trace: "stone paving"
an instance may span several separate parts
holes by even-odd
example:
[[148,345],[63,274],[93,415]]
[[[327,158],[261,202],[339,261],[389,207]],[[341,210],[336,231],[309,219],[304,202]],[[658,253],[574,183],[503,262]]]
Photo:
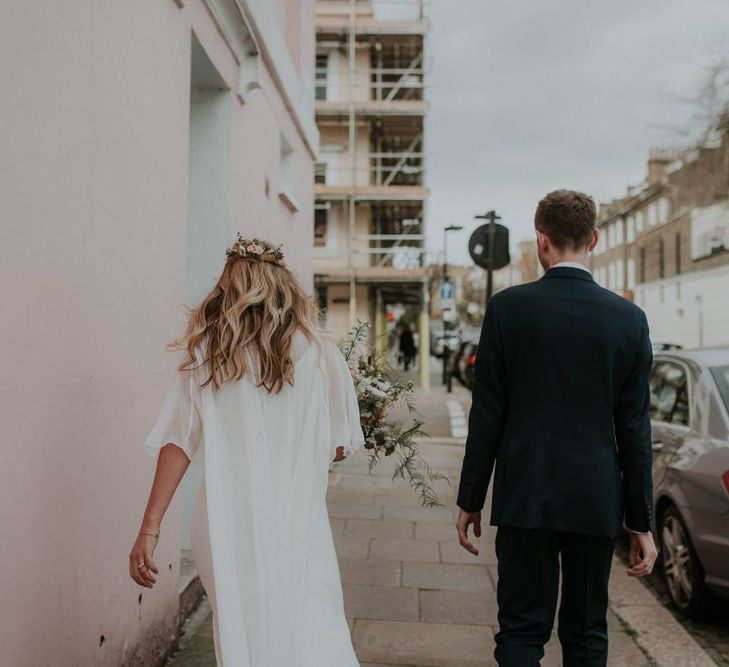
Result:
[[[441,498],[447,507],[428,509],[419,507],[417,499],[404,482],[391,480],[388,465],[369,476],[365,456],[358,456],[339,465],[331,475],[328,500],[340,565],[345,601],[345,610],[352,626],[355,649],[363,666],[413,665],[419,667],[464,667],[493,665],[494,632],[497,628],[495,586],[497,573],[493,545],[496,528],[486,527],[478,543],[481,553],[476,559],[457,544],[455,526],[454,488],[441,488]],[[610,664],[631,667],[652,664],[612,611],[609,618],[610,640]],[[423,452],[431,464],[456,480],[462,456],[462,446],[429,443],[422,446]],[[561,665],[561,654],[556,634],[547,646],[543,665]]]
[[[426,509],[419,506],[417,497],[403,480],[391,480],[391,468],[387,460],[370,475],[364,451],[332,467],[327,499],[343,587],[346,613],[361,667],[384,667],[402,665],[417,667],[478,667],[496,665],[493,654],[497,617],[495,587],[497,574],[494,547],[495,528],[486,526],[478,544],[481,553],[476,559],[458,545],[455,527],[455,489],[463,453],[462,440],[452,437],[447,399],[460,401],[467,410],[469,393],[454,384],[454,394],[448,394],[436,383],[429,394],[418,397],[419,410],[428,417],[427,430],[434,438],[422,442],[422,452],[432,466],[449,475],[453,486],[438,486],[444,507]],[[686,632],[639,582],[626,576],[622,563],[615,559],[611,585],[611,608],[608,618],[610,641],[609,666],[634,667],[653,665],[671,667],[708,666],[714,664]],[[178,667],[215,667],[209,609],[205,603],[188,622],[181,649],[169,663]],[[541,665],[545,667],[561,665],[561,653],[555,630]]]

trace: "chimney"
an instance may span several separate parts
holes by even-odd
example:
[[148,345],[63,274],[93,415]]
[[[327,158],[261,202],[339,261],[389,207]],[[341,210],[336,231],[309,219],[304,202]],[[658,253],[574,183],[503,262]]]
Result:
[[686,151],[684,148],[667,148],[665,149],[653,149],[649,151],[647,185],[650,186],[660,183],[665,183],[667,178],[666,167],[671,163],[682,158]]

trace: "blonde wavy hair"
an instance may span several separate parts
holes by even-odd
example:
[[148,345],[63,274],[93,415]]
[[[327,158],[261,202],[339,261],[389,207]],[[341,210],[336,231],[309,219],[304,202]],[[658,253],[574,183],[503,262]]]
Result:
[[293,335],[300,330],[308,340],[318,341],[317,309],[313,300],[307,296],[283,261],[281,248],[262,240],[245,241],[239,236],[237,242],[226,251],[228,258],[216,285],[200,303],[189,311],[186,329],[182,336],[168,343],[168,347],[187,350],[187,356],[178,367],[179,371],[197,369],[196,348],[203,350],[203,358],[200,365],[208,367],[209,377],[200,387],[211,384],[216,391],[224,384],[242,378],[247,371],[246,350],[250,347],[259,354],[260,377],[256,385],[276,394],[287,384],[293,385],[294,363],[291,351]]

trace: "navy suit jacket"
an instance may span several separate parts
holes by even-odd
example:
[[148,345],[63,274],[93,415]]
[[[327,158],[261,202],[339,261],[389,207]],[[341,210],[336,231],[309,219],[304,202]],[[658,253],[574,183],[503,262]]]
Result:
[[645,312],[625,299],[597,285],[587,271],[570,267],[555,267],[539,280],[494,294],[487,308],[476,358],[472,404],[457,505],[467,512],[481,511],[493,472],[491,524],[558,530],[613,537],[626,527],[643,533],[651,529],[652,492],[649,376],[652,364],[652,351]]

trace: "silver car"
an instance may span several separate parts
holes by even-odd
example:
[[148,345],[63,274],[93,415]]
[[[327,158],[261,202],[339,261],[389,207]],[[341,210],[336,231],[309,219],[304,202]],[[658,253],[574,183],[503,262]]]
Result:
[[654,504],[657,534],[663,570],[671,597],[678,608],[689,616],[700,617],[713,607],[712,593],[729,600],[729,348],[697,350],[677,350],[655,354],[651,380],[651,411],[653,452]]

